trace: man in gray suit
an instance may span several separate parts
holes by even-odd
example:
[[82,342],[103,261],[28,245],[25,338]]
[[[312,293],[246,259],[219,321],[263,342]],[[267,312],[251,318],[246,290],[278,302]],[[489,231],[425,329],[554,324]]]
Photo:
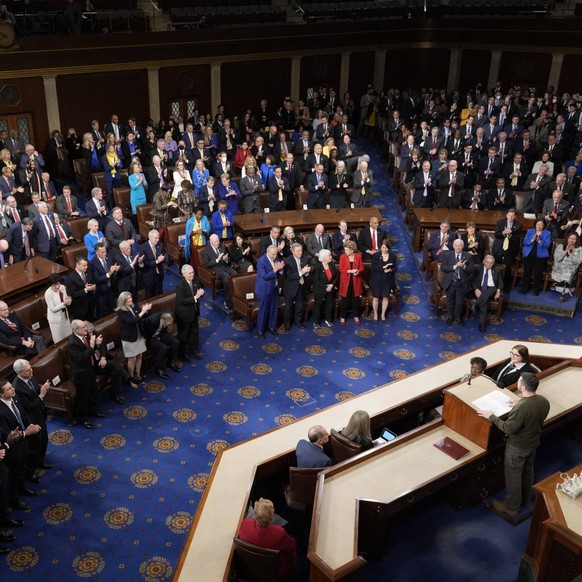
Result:
[[325,249],[331,250],[331,243],[330,236],[324,232],[324,227],[322,224],[318,224],[315,228],[314,233],[308,236],[306,240],[306,246],[311,262],[314,263],[317,261],[317,257],[320,250]]

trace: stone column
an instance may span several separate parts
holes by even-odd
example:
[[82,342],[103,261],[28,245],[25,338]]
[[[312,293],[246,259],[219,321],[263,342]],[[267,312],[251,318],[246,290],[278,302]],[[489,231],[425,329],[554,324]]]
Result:
[[158,122],[161,118],[160,94],[159,85],[159,68],[147,68],[148,80],[149,108],[150,117],[154,122]]
[[218,107],[221,103],[221,67],[220,63],[218,64],[211,64],[211,104],[213,115],[214,115]]
[[340,101],[342,101],[344,95],[349,89],[349,75],[350,63],[351,51],[342,53],[340,69],[340,83],[339,87],[337,91],[337,95]]
[[[553,56],[547,86],[553,86],[558,91],[558,85],[560,81],[561,71],[563,63],[564,57],[564,53],[553,53]],[[544,89],[543,87],[541,92],[543,95]]]
[[454,89],[458,89],[459,81],[462,52],[460,48],[451,48],[450,53],[450,61],[448,78],[447,85],[447,89],[450,93]]
[[387,52],[384,48],[384,50],[376,50],[375,54],[374,71],[374,81],[373,81],[375,90],[379,92],[383,89],[386,60],[386,56]]
[[290,95],[293,101],[296,102],[300,98],[305,99],[305,96],[300,95],[300,79],[301,59],[300,55],[292,57],[291,70]]
[[43,76],[44,91],[49,133],[56,129],[60,130],[66,135],[66,128],[61,128],[60,114],[56,83],[56,76]]
[[498,50],[491,50],[492,55],[487,85],[485,89],[489,89],[495,86],[498,79],[500,68],[500,64],[502,51]]

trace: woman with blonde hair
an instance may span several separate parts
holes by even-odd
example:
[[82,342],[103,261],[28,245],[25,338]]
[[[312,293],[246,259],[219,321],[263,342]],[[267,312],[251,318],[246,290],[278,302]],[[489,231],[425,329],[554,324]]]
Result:
[[369,414],[365,411],[361,410],[357,410],[352,414],[346,427],[340,431],[340,434],[347,439],[362,446],[364,451],[374,446],[371,434]]

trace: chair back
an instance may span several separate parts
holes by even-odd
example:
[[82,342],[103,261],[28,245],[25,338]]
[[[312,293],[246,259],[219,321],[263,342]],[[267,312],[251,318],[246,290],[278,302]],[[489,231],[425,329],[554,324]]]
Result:
[[235,569],[238,577],[242,576],[253,582],[277,582],[278,565],[280,551],[275,549],[264,548],[244,541],[234,537]]
[[317,481],[317,476],[323,468],[307,468],[289,467],[288,505],[290,501],[294,505],[298,504],[306,507],[313,505]]
[[352,457],[362,451],[363,446],[353,442],[341,435],[339,432],[332,428],[330,434],[329,440],[331,448],[331,455],[333,463],[335,464]]

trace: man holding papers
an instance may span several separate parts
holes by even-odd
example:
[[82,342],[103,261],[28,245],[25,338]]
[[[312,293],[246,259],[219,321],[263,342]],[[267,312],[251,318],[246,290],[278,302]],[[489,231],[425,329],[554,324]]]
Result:
[[492,424],[508,435],[505,453],[504,465],[506,488],[506,496],[504,500],[493,500],[492,505],[499,512],[505,513],[510,516],[515,516],[521,507],[526,507],[530,504],[534,473],[533,467],[536,450],[539,444],[542,427],[550,409],[550,404],[546,398],[536,393],[540,381],[535,374],[526,372],[521,374],[517,384],[517,394],[522,397],[512,403],[513,407],[506,420],[502,420],[489,410],[478,410],[479,415],[490,420]]

